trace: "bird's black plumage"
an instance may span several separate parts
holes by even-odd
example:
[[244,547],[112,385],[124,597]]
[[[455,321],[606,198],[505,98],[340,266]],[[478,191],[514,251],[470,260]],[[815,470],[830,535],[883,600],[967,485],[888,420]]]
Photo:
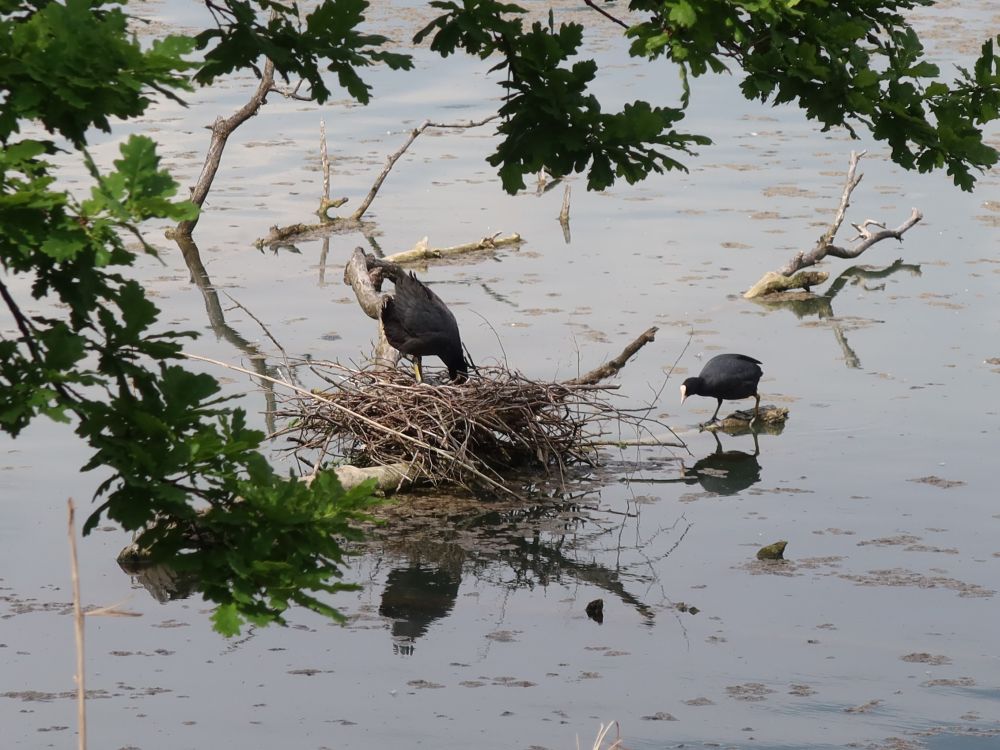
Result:
[[390,344],[414,361],[417,380],[421,379],[420,358],[424,356],[438,356],[446,366],[452,380],[461,382],[467,378],[468,365],[464,357],[460,333],[455,317],[442,300],[428,287],[398,265],[369,258],[369,265],[381,268],[385,276],[394,282],[395,295],[387,299],[380,315],[386,337]]
[[707,362],[698,376],[687,378],[681,386],[682,401],[692,395],[699,395],[718,399],[718,406],[709,422],[714,422],[724,400],[736,400],[751,397],[755,398],[754,416],[758,416],[760,399],[758,391],[758,384],[762,375],[761,362],[751,357],[740,354],[728,353],[715,356]]

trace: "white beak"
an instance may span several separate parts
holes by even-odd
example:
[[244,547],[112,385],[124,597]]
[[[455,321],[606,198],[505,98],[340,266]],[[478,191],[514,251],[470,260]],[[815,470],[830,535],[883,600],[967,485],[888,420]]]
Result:
[[680,391],[682,398],[681,404],[682,403],[683,404],[687,397],[686,387],[682,384],[680,387]]

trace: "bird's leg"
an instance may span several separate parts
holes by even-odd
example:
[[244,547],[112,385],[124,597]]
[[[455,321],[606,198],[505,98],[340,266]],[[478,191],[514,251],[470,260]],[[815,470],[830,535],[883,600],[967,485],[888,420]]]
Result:
[[759,393],[755,393],[755,404],[753,417],[750,422],[753,423],[759,416],[759,410],[760,398]]
[[722,397],[717,399],[718,402],[717,407],[713,415],[709,420],[699,426],[703,428],[716,422],[717,420],[717,416],[723,402]]
[[416,381],[419,383],[423,382],[422,376],[421,365],[421,360],[419,356],[414,356],[413,360],[413,364],[415,373]]
[[717,420],[717,416],[723,402],[723,398],[718,398],[717,407],[712,417],[709,421],[709,423],[713,423]]

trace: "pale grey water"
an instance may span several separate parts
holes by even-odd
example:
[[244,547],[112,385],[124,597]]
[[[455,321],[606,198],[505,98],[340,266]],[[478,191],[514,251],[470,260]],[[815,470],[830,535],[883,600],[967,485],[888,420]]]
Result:
[[[533,377],[566,377],[610,357],[652,323],[661,330],[618,379],[629,403],[649,400],[693,330],[691,343],[656,410],[688,439],[695,461],[715,451],[714,439],[691,430],[715,406],[705,399],[677,405],[678,377],[718,350],[745,351],[765,362],[764,401],[788,406],[792,415],[782,435],[760,437],[759,471],[745,458],[746,479],[735,493],[678,482],[679,470],[653,450],[610,457],[616,468],[574,507],[541,500],[523,515],[482,508],[396,522],[360,559],[350,575],[365,588],[335,601],[353,620],[345,629],[296,610],[289,628],[269,628],[229,642],[209,632],[208,608],[196,598],[159,605],[118,569],[113,557],[128,539],[116,530],[95,531],[80,547],[86,603],[120,602],[140,616],[88,621],[88,680],[92,747],[397,747],[561,748],[590,745],[601,721],[619,720],[628,748],[700,746],[807,748],[883,745],[895,736],[940,750],[977,750],[997,744],[1000,678],[996,640],[1000,513],[996,497],[997,399],[1000,318],[996,175],[984,176],[975,195],[962,194],[943,177],[906,174],[888,164],[881,146],[817,132],[794,111],[758,109],[732,98],[732,81],[698,83],[689,130],[710,134],[718,143],[687,160],[692,170],[593,195],[573,180],[572,242],[565,244],[556,219],[562,192],[506,197],[483,159],[491,147],[485,131],[420,137],[389,178],[371,211],[387,253],[407,248],[426,234],[439,246],[517,230],[527,244],[480,261],[418,269],[452,305],[477,362],[501,357],[493,326],[511,365]],[[333,193],[359,201],[385,158],[422,119],[455,120],[483,116],[494,86],[470,62],[432,61],[421,53],[414,74],[371,73],[377,99],[369,108],[272,102],[234,138],[196,236],[210,277],[266,323],[290,353],[345,360],[362,357],[373,332],[340,279],[342,264],[361,236],[333,236],[322,284],[318,242],[300,244],[301,254],[259,254],[251,243],[271,226],[309,220],[320,187],[316,149],[319,117],[326,117],[335,172]],[[66,429],[40,423],[15,443],[4,440],[0,488],[0,747],[65,747],[74,743],[73,664],[64,504],[70,494],[85,508],[98,479],[75,473],[88,454]],[[859,260],[879,267],[899,258],[921,269],[845,287],[831,304],[859,366],[849,367],[829,321],[756,306],[738,295],[762,274],[813,243],[834,211],[851,148],[870,148],[848,220],[878,218],[895,227],[915,205],[927,215],[900,246],[882,242]],[[150,228],[166,265],[144,260],[139,271],[170,324],[205,332],[192,351],[240,364],[243,353],[211,333],[202,298],[178,252]],[[242,79],[223,91],[198,93],[187,112],[168,107],[131,130],[156,135],[183,184],[194,180],[211,118],[234,108],[252,84]],[[617,101],[676,84],[669,68],[645,67],[638,78],[622,63],[603,87]],[[997,25],[996,10],[982,1],[942,11],[967,24],[967,38],[984,39]],[[787,575],[767,574],[750,562],[758,545],[789,539]],[[237,308],[226,319],[242,336],[272,350],[254,321]],[[255,415],[265,403],[246,381],[219,371]],[[605,624],[588,621],[583,606],[598,596],[605,600]],[[753,452],[752,438],[723,436],[724,449]],[[909,481],[931,475],[965,483],[948,489]],[[937,666],[900,659],[923,651],[947,659]],[[112,138],[94,151],[108,162],[117,148]],[[404,594],[419,583],[424,586],[416,609]],[[834,278],[849,264],[837,260],[826,266]]]

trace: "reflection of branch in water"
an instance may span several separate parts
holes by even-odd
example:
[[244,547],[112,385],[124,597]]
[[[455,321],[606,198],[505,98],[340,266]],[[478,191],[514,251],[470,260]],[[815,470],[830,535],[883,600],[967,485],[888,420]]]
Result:
[[851,369],[861,369],[861,364],[860,360],[848,342],[842,326],[838,323],[830,322],[835,338],[840,346],[846,366]]
[[872,279],[883,279],[903,270],[914,276],[920,276],[922,273],[920,264],[905,264],[902,259],[898,259],[890,265],[882,268],[878,268],[866,265],[859,265],[848,268],[833,281],[823,296],[832,300],[843,288],[848,282],[857,283],[863,280]]
[[509,297],[498,292],[493,289],[485,283],[479,284],[487,295],[497,301],[503,304],[508,305],[516,309],[519,307],[517,303],[510,299]]
[[[783,309],[791,311],[798,319],[815,316],[822,320],[827,320],[841,349],[845,363],[848,368],[857,369],[861,367],[860,359],[848,342],[843,325],[836,319],[832,306],[833,299],[850,283],[856,285],[867,279],[882,279],[901,271],[917,276],[921,275],[921,265],[903,263],[902,259],[898,259],[888,266],[880,268],[864,265],[851,266],[839,275],[822,295],[816,295],[803,292],[798,292],[754,298],[753,301],[769,309]],[[861,285],[867,291],[882,291],[884,285],[874,289]]]
[[[265,355],[257,346],[246,339],[227,323],[216,289],[213,285],[200,257],[200,252],[192,236],[178,235],[173,238],[177,243],[191,275],[191,281],[201,290],[210,326],[217,337],[225,340],[247,355],[250,367],[261,376],[269,376]],[[269,433],[275,432],[275,421],[276,403],[273,385],[265,379],[261,379],[259,383],[265,395],[265,424]]]

